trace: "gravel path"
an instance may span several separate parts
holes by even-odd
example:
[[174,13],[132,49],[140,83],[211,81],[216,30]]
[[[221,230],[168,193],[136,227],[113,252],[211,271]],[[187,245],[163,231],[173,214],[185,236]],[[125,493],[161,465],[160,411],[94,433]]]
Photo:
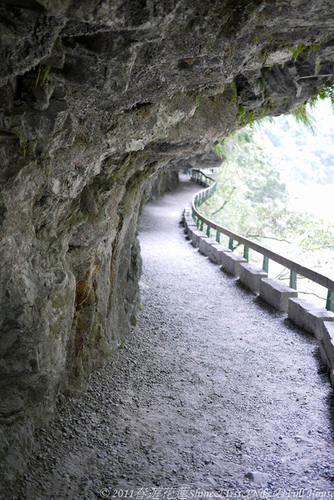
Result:
[[132,336],[118,351],[117,359],[91,375],[86,392],[79,398],[60,404],[58,420],[38,434],[39,449],[29,463],[27,475],[5,499],[50,500],[112,498],[163,499],[216,498],[334,498],[333,391],[319,361],[317,346],[313,338],[290,323],[285,315],[272,310],[195,250],[186,239],[179,223],[182,210],[198,187],[183,180],[176,191],[145,207],[141,221],[140,237],[144,266],[142,281],[142,311]]

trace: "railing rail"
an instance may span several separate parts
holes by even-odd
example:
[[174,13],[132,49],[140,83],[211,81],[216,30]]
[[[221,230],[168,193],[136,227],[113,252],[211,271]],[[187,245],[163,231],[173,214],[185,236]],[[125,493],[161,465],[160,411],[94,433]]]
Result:
[[244,246],[244,257],[248,259],[248,250],[251,249],[263,255],[263,269],[268,273],[268,263],[270,259],[290,270],[290,287],[297,289],[297,274],[302,276],[324,287],[328,290],[326,306],[328,310],[334,311],[334,281],[327,277],[277,253],[238,234],[224,227],[205,217],[198,209],[201,204],[214,194],[218,183],[213,178],[208,176],[203,172],[197,169],[192,169],[192,179],[208,187],[194,195],[192,203],[192,216],[198,227],[203,231],[205,223],[207,227],[206,235],[210,236],[210,229],[216,230],[217,234],[216,240],[220,242],[220,233],[230,237],[229,248],[233,250],[233,241],[235,240]]

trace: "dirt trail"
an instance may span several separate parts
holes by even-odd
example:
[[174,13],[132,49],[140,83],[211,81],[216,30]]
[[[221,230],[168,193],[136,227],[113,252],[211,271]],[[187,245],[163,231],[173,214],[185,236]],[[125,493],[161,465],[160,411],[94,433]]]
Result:
[[93,373],[83,396],[60,404],[60,416],[52,426],[39,432],[39,449],[30,462],[26,476],[6,498],[36,500],[116,498],[160,499],[215,498],[334,498],[333,392],[318,360],[317,345],[312,337],[291,324],[283,314],[274,311],[237,284],[237,280],[227,275],[195,250],[186,239],[179,223],[182,210],[198,187],[183,180],[177,190],[155,203],[146,206],[141,219],[140,237],[144,266],[142,281],[142,311],[132,336],[119,351],[116,361]]

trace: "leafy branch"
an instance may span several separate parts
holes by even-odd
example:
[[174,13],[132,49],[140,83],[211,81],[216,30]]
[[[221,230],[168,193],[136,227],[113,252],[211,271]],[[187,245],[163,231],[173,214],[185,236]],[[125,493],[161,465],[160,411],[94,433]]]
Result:
[[334,112],[334,84],[329,84],[324,87],[316,97],[316,101],[318,98],[322,100],[329,98],[330,99],[333,112]]
[[307,128],[314,134],[315,132],[314,124],[314,120],[307,110],[307,103],[303,103],[296,109],[292,111],[292,116],[294,117],[298,124],[302,124],[303,125]]
[[291,244],[291,241],[288,240],[284,238],[282,238],[271,236],[266,236],[262,234],[247,234],[246,237],[249,238],[253,238],[258,240],[263,239],[268,239],[272,240],[286,243]]
[[37,78],[36,77],[35,88],[36,88],[40,82],[41,80],[41,85],[43,86],[46,82],[48,78],[51,68],[49,65],[44,67],[45,66],[40,65],[38,69]]
[[216,214],[225,208],[226,204],[228,203],[236,189],[236,188],[234,185],[231,191],[223,203],[218,209],[211,213],[211,217],[212,216]]

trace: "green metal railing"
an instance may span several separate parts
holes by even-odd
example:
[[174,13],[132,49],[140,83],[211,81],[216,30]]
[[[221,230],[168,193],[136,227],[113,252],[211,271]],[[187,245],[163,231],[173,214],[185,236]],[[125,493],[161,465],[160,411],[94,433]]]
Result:
[[206,225],[206,233],[209,237],[211,228],[216,231],[216,240],[219,244],[221,233],[229,237],[229,249],[234,250],[234,241],[236,241],[244,246],[244,257],[248,262],[249,258],[249,248],[259,253],[263,256],[263,270],[268,273],[269,265],[269,261],[272,260],[290,270],[290,287],[297,290],[297,275],[300,275],[322,286],[327,289],[326,309],[334,312],[334,281],[327,277],[295,262],[262,246],[219,225],[202,215],[198,209],[206,200],[214,194],[217,186],[217,182],[200,170],[192,169],[192,179],[202,185],[205,189],[199,192],[193,197],[192,206],[192,217],[200,230],[204,232],[204,225]]

